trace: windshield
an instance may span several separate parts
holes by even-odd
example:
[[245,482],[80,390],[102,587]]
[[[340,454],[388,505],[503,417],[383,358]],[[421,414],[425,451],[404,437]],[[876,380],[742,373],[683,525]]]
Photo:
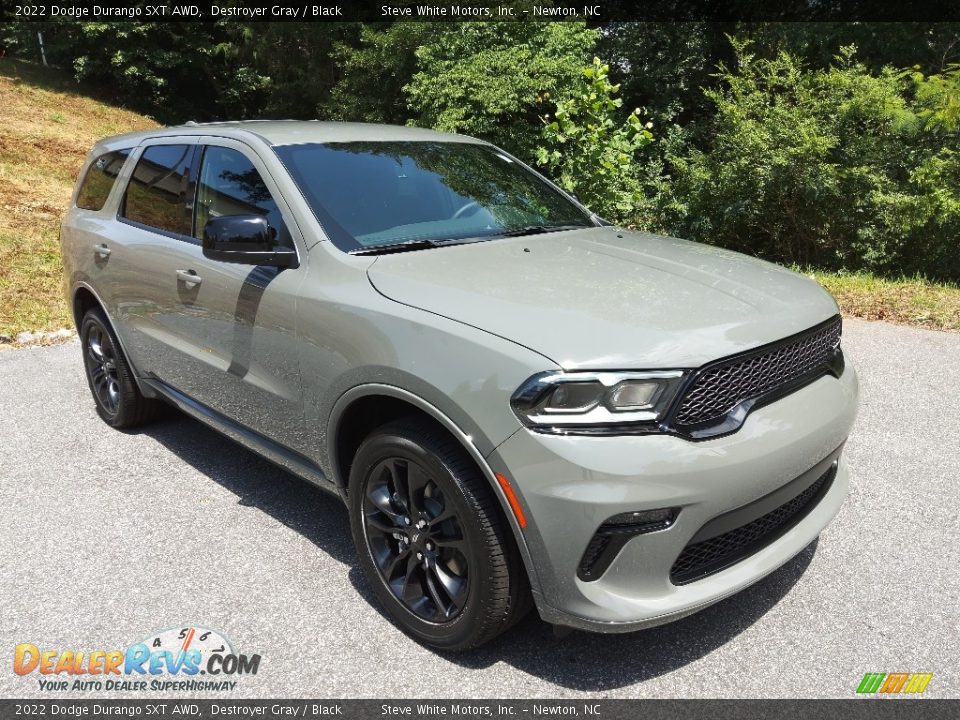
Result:
[[590,216],[541,178],[498,149],[480,143],[418,142],[354,142],[279,146],[275,150],[308,201],[322,226],[341,250],[356,252],[420,247],[595,225]]

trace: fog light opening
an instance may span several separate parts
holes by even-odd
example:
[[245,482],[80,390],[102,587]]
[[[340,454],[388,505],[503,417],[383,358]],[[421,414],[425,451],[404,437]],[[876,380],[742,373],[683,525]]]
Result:
[[660,508],[658,509],[621,513],[610,517],[600,526],[588,544],[578,568],[578,576],[582,581],[589,582],[599,579],[608,568],[626,543],[634,537],[667,529],[673,525],[679,513],[679,508]]

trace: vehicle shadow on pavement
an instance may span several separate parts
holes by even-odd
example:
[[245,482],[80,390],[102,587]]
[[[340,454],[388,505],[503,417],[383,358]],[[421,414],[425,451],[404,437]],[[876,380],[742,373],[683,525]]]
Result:
[[149,436],[168,449],[185,462],[238,497],[238,504],[260,509],[301,535],[336,560],[351,566],[355,564],[356,556],[350,532],[348,515],[342,503],[330,494],[296,477],[206,426],[171,409],[171,419],[136,429],[135,433]]
[[[461,654],[436,653],[446,660],[469,670],[481,670],[502,661],[521,671],[572,690],[600,692],[619,688],[670,673],[720,648],[746,630],[784,598],[812,561],[817,547],[816,539],[791,561],[761,581],[739,593],[696,614],[670,624],[633,633],[605,635],[577,631],[564,638],[556,638],[550,625],[540,620],[535,610],[508,632],[477,650]],[[381,610],[357,563],[346,512],[339,500],[277,467],[198,422],[178,415],[176,419],[140,429],[200,472],[238,496],[240,504],[258,508],[292,529],[338,561],[351,566],[349,581],[364,600]]]
[[782,600],[805,572],[816,552],[818,541],[814,540],[790,562],[754,585],[719,603],[678,621],[649,629],[623,634],[601,634],[576,631],[564,638],[555,637],[551,626],[543,622],[534,612],[509,632],[470,654],[447,657],[453,662],[472,669],[503,662],[546,681],[574,690],[600,692],[630,685],[670,673],[715,651],[746,630]]

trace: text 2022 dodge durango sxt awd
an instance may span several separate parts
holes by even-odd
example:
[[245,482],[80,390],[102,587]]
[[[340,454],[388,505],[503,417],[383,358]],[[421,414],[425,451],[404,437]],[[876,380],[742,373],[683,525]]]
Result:
[[840,350],[841,322],[834,300],[811,280],[775,265],[712,247],[612,227],[514,157],[480,140],[411,128],[315,122],[265,121],[182,126],[109,138],[93,147],[62,227],[66,292],[78,326],[88,380],[100,417],[118,429],[147,422],[164,400],[313,483],[339,495],[347,505],[360,564],[384,607],[407,633],[431,646],[461,650],[487,641],[516,621],[532,605],[550,623],[600,631],[627,631],[678,619],[734,593],[781,566],[815,539],[843,502],[849,481],[841,451],[855,417],[858,385]]

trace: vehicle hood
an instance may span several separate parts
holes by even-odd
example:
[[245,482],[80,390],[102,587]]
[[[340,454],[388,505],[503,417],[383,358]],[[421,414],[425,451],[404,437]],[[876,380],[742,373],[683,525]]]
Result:
[[813,280],[773,264],[719,248],[682,240],[610,228],[591,228],[382,255],[367,269],[370,282],[386,298],[462,322],[530,348],[567,369],[622,369],[689,368],[798,333],[838,313],[834,299]]

